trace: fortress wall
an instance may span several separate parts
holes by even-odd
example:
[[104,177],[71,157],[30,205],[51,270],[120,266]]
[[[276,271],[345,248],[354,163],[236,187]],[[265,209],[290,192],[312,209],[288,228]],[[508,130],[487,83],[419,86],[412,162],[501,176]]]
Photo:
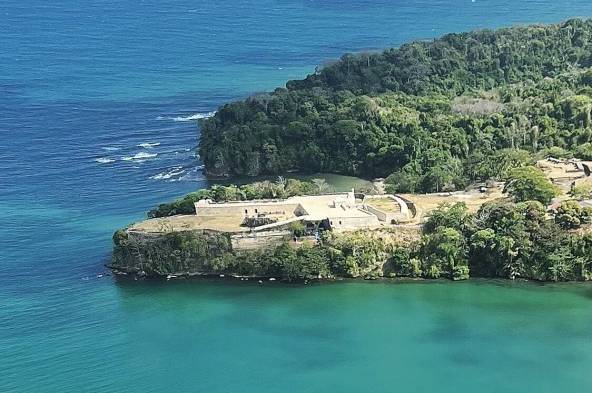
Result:
[[354,229],[377,225],[379,222],[376,216],[370,215],[364,215],[366,216],[344,217],[334,217],[330,218],[330,223],[333,228],[338,229]]
[[409,209],[407,203],[402,198],[392,195],[394,196],[389,196],[393,199],[399,204],[400,208],[400,212],[401,216],[408,217],[409,217]]
[[293,203],[264,203],[242,204],[230,204],[217,204],[203,205],[196,204],[196,215],[199,216],[252,216],[259,214],[293,215],[301,205]]
[[418,215],[417,214],[417,209],[415,203],[405,198],[399,197],[400,196],[395,196],[395,197],[403,202],[406,208],[406,212],[407,212],[409,218],[413,218]]
[[364,205],[364,208],[374,215],[381,221],[386,222],[387,220],[387,213],[374,207],[370,205]]
[[242,234],[233,235],[230,237],[233,250],[252,250],[266,248],[266,247],[279,245],[285,241],[291,239],[292,235],[291,231],[276,231],[272,232],[266,232]]
[[413,217],[415,212],[410,210],[408,202],[399,197],[392,195],[380,195],[378,196],[366,196],[365,200],[377,199],[381,199],[386,198],[391,199],[394,203],[398,205],[400,210],[399,212],[390,212],[384,211],[380,209],[369,204],[365,204],[364,206],[367,211],[377,216],[379,220],[388,223],[401,221],[405,221]]

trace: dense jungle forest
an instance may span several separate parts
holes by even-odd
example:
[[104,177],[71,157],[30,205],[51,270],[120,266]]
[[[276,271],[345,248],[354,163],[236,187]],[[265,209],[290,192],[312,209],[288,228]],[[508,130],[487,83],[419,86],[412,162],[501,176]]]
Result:
[[386,177],[391,192],[429,192],[459,189],[472,182],[492,178],[503,179],[513,167],[531,165],[536,156],[592,158],[592,21],[575,19],[556,25],[539,25],[447,35],[435,40],[414,42],[379,53],[346,54],[338,61],[319,69],[304,80],[288,82],[284,88],[224,105],[213,117],[202,121],[199,154],[211,176],[250,176],[280,174],[293,171],[307,173],[328,172],[368,177]]

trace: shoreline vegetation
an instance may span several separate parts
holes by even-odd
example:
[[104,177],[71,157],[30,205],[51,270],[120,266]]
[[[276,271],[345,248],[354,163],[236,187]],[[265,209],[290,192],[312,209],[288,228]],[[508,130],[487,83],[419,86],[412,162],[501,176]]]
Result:
[[[241,185],[215,185],[149,211],[148,217],[164,226],[156,233],[139,232],[132,227],[115,232],[113,257],[110,267],[116,272],[141,276],[215,276],[262,277],[293,281],[347,277],[373,279],[381,277],[421,279],[488,277],[545,281],[592,281],[592,186],[587,162],[592,156],[592,21],[575,19],[561,24],[531,26],[448,35],[430,42],[415,42],[380,53],[349,55],[300,81],[289,81],[285,88],[225,105],[211,118],[203,120],[199,151],[209,175],[221,177],[281,176],[276,181],[263,181]],[[246,250],[233,247],[233,232],[209,229],[169,230],[164,224],[176,217],[196,215],[195,203],[206,198],[215,202],[250,201],[327,193],[327,184],[320,179],[302,181],[281,177],[295,171],[306,173],[324,172],[363,177],[386,177],[381,186],[356,191],[362,194],[386,192],[417,200],[417,208],[424,211],[414,223],[348,231],[323,231],[312,234],[294,222],[280,243]],[[445,193],[472,199],[472,203],[440,197]],[[481,189],[485,196],[476,200],[467,189]],[[432,196],[434,201],[422,207],[419,202]]]

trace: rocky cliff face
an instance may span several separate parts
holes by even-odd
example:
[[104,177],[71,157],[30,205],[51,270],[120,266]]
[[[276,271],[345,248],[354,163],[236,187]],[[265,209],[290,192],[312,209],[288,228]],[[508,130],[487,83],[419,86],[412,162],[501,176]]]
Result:
[[148,233],[125,230],[119,230],[113,235],[114,248],[110,268],[117,272],[141,276],[158,277],[173,275],[198,276],[217,275],[290,278],[303,278],[328,274],[328,270],[322,266],[311,268],[302,260],[303,251],[296,251],[299,247],[312,248],[305,242],[291,243],[292,236],[291,232],[283,231],[258,234],[239,235],[208,230],[179,231],[163,233]]
[[113,235],[114,247],[112,259],[110,267],[116,271],[151,276],[160,276],[178,273],[188,274],[195,273],[216,273],[216,268],[212,264],[216,259],[232,251],[230,238],[228,234],[209,231],[198,231],[176,232],[157,234],[151,234],[137,233],[120,230]]
[[325,232],[320,243],[311,238],[301,238],[296,242],[282,232],[265,234],[261,237],[242,236],[238,241],[232,234],[206,230],[162,233],[157,234],[120,230],[113,235],[114,247],[111,267],[114,271],[153,277],[173,275],[217,275],[263,277],[272,277],[291,280],[319,279],[337,277],[348,277],[375,278],[381,276],[392,276],[392,254],[397,247],[408,245],[415,242],[419,231],[362,231],[338,233]]

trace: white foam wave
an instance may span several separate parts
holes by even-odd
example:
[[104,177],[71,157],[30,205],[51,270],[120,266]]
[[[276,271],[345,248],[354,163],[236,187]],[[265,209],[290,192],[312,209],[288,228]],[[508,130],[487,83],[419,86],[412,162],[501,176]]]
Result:
[[156,175],[150,177],[150,179],[157,180],[168,180],[174,177],[179,176],[185,173],[185,169],[183,169],[180,167],[176,167],[166,171],[162,172]]
[[145,148],[148,149],[155,147],[160,145],[160,142],[145,142],[137,145],[139,147]]
[[172,167],[162,172],[157,174],[150,177],[150,179],[171,182],[200,181],[204,179],[202,171],[205,166],[201,165],[199,166],[186,167],[178,166]]
[[116,151],[121,149],[118,147],[111,147],[107,146],[109,147],[102,147],[103,150],[108,151]]
[[177,122],[182,122],[195,121],[201,119],[208,118],[213,116],[217,113],[214,111],[210,112],[204,113],[197,113],[192,115],[186,116],[179,116],[171,119]]
[[105,157],[101,157],[94,160],[96,162],[102,164],[106,164],[115,162],[115,160],[110,158]]
[[132,156],[127,156],[122,158],[123,161],[140,160],[153,158],[157,156],[159,154],[155,153],[140,152]]
[[181,182],[185,182],[200,181],[204,179],[203,175],[202,170],[205,167],[202,165],[200,166],[196,166],[189,170],[185,173],[178,177],[179,178],[169,180],[169,181],[174,182],[180,181]]

